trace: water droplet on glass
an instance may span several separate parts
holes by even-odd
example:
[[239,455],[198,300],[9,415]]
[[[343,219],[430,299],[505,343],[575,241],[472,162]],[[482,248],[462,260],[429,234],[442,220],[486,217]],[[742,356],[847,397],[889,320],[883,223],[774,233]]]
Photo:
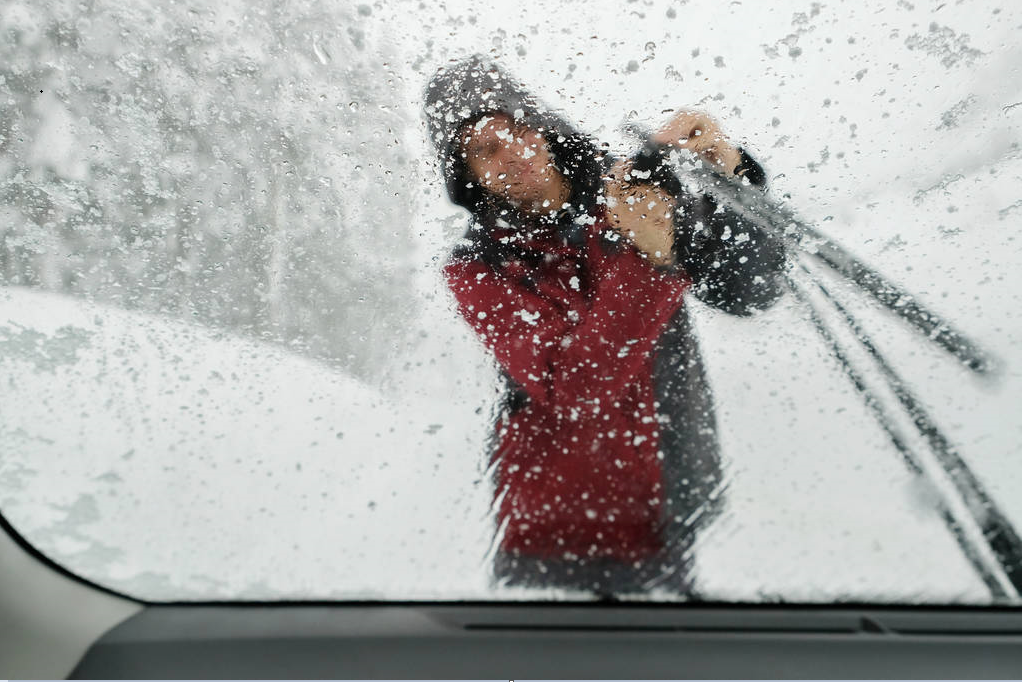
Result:
[[318,37],[314,37],[312,43],[313,52],[321,64],[326,65],[330,60],[330,54],[325,48],[319,44]]

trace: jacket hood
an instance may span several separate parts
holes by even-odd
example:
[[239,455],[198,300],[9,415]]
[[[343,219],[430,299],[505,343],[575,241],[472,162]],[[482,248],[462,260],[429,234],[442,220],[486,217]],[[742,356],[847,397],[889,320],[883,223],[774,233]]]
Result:
[[[444,67],[437,71],[426,89],[424,110],[430,139],[438,155],[449,196],[453,202],[474,211],[473,201],[465,190],[464,163],[457,154],[459,129],[468,121],[488,113],[501,112],[546,135],[548,139],[557,142],[586,139],[565,120],[544,107],[516,80],[493,63],[476,54],[452,66]],[[566,175],[573,175],[564,165],[592,164],[597,151],[589,142],[589,148],[582,152],[574,153],[571,160],[561,158],[558,164]],[[568,156],[561,150],[561,157]]]

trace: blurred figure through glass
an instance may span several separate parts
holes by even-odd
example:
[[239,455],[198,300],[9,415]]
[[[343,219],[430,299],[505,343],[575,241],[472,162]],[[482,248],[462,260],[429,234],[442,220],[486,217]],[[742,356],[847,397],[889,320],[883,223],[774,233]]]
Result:
[[631,158],[615,159],[590,138],[544,108],[499,67],[474,57],[435,75],[426,97],[432,140],[437,144],[450,199],[471,211],[474,221],[443,270],[463,316],[494,355],[508,381],[507,401],[495,427],[493,453],[499,542],[494,576],[505,584],[576,588],[607,596],[662,587],[692,597],[690,548],[696,532],[720,507],[723,486],[712,398],[684,303],[687,293],[735,315],[750,315],[779,297],[778,273],[784,261],[782,246],[709,199],[686,192],[663,156],[672,148],[689,150],[735,181],[764,185],[764,170],[742,150],[728,142],[712,119],[698,112],[680,111]]

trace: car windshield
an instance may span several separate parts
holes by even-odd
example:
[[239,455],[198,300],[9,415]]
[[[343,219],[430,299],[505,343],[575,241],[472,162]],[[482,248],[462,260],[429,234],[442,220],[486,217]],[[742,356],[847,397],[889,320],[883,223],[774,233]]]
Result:
[[0,16],[0,514],[43,555],[89,581],[144,600],[594,600],[1016,605],[1022,586],[1022,318],[1020,5],[999,0],[828,3],[637,0],[619,3],[331,2],[6,1]]

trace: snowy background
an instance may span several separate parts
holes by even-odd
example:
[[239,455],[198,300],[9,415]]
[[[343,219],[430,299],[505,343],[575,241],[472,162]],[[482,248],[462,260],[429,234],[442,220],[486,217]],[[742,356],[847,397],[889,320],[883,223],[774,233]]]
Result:
[[[452,310],[437,268],[468,220],[441,192],[420,114],[422,88],[438,66],[476,52],[495,58],[579,127],[627,152],[626,123],[657,124],[680,105],[705,108],[767,167],[773,192],[994,353],[1002,365],[996,379],[980,380],[843,284],[828,284],[857,314],[1005,511],[1022,527],[1022,324],[1020,320],[1022,177],[1021,10],[1006,2],[723,3],[719,2],[523,3],[493,11],[469,2],[267,3],[6,2],[0,12],[0,510],[36,546],[67,568],[109,587],[148,599],[510,599],[579,596],[489,588],[487,574],[492,519],[482,451],[499,386],[491,362]],[[697,578],[709,598],[737,601],[989,602],[990,597],[936,514],[932,493],[909,474],[796,302],[789,296],[765,315],[739,320],[693,305],[717,401],[731,491],[727,512],[700,540]]]

